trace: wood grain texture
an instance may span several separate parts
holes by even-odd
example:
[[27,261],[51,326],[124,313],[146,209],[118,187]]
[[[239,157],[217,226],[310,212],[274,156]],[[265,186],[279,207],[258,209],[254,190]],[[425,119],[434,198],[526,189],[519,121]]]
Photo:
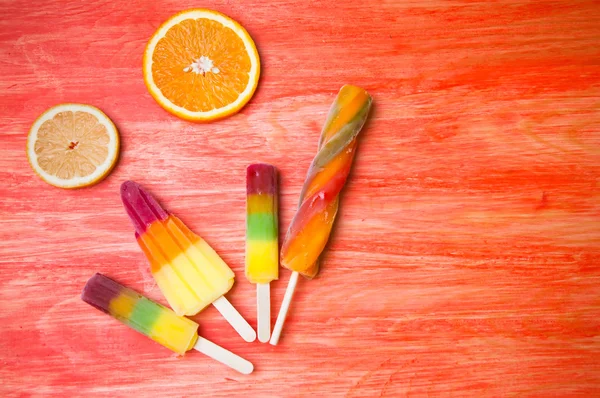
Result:
[[[322,396],[370,397],[469,396],[600,396],[600,7],[597,1],[500,1],[386,0],[381,2],[207,1],[21,1],[3,0],[0,31],[0,396]],[[212,307],[196,316],[204,336],[254,362],[257,371],[246,377],[194,352],[181,359],[78,300],[85,281],[98,270],[164,303],[138,247],[119,198],[119,184],[126,179],[136,179],[215,247],[236,273],[237,282],[228,298],[255,326],[255,288],[244,280],[245,166],[260,160],[276,164],[281,173],[281,233],[290,224],[304,176],[317,147],[320,128],[336,92],[346,82],[364,87],[375,97],[373,114],[362,135],[353,171],[342,198],[341,211],[318,279],[300,282],[279,347],[244,343]],[[141,58],[146,41],[160,23],[177,11],[199,5],[224,12],[242,23],[255,39],[264,64],[257,95],[239,115],[203,126],[179,120],[162,110],[147,93],[141,77]],[[122,156],[114,172],[96,187],[66,192],[47,185],[34,175],[26,160],[25,145],[29,126],[45,109],[59,102],[85,102],[99,107],[114,120],[122,136]],[[284,270],[272,290],[275,317],[290,273]]]

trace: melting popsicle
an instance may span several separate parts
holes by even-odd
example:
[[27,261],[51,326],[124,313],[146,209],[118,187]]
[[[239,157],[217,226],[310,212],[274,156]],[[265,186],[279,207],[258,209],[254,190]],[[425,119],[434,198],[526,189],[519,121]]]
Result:
[[125,181],[121,187],[121,196],[124,206],[135,229],[136,240],[150,263],[150,270],[171,308],[179,315],[194,315],[212,303],[245,341],[255,341],[256,335],[254,330],[224,296],[234,284],[234,273],[210,246],[200,237],[194,233],[178,218],[168,213],[157,203],[155,199],[138,184],[132,181]]
[[253,164],[248,166],[246,183],[247,189],[246,242],[246,251],[245,274],[250,283],[257,284],[257,328],[259,341],[268,343],[270,335],[270,282],[278,278],[279,258],[278,235],[278,206],[277,183],[277,172],[274,166],[267,164]]
[[198,324],[187,318],[179,316],[169,309],[153,301],[101,274],[97,273],[86,283],[81,295],[83,301],[110,315],[126,325],[134,329],[162,345],[181,355],[193,348],[218,361],[244,374],[251,374],[254,366],[248,361],[213,343],[197,335]]
[[300,204],[289,228],[282,246],[280,257],[282,266],[294,271],[291,275],[270,341],[273,346],[277,344],[299,275],[300,274],[310,279],[318,274],[319,266],[318,260],[328,240],[338,209],[340,191],[344,186],[352,164],[357,143],[356,139],[366,120],[371,106],[372,98],[364,89],[346,84],[340,90],[330,110],[321,134],[318,151],[309,168],[300,196]]

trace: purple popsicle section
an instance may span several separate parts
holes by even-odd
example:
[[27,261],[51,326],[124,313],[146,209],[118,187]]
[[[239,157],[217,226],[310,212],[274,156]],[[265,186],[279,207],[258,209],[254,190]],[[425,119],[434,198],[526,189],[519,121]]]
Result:
[[275,167],[269,164],[259,163],[247,166],[247,194],[268,194],[275,195],[277,191],[277,171]]
[[168,213],[159,205],[153,197],[138,184],[133,181],[126,181],[121,186],[121,198],[127,213],[134,227],[137,234],[141,235],[151,223],[157,220],[164,220],[168,217]]
[[81,299],[85,302],[110,315],[109,308],[110,302],[119,295],[122,289],[122,285],[107,277],[99,273],[97,273],[89,279],[84,288],[81,294]]

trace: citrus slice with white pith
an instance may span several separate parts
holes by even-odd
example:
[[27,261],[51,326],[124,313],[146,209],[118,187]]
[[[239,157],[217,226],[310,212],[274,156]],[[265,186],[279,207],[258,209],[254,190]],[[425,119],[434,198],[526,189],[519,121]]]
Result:
[[119,152],[119,136],[116,128],[112,121],[100,110],[90,105],[68,103],[55,106],[47,110],[34,122],[29,133],[27,143],[27,154],[29,162],[36,173],[46,182],[54,186],[62,188],[78,188],[92,185],[100,181],[109,174],[116,163]]

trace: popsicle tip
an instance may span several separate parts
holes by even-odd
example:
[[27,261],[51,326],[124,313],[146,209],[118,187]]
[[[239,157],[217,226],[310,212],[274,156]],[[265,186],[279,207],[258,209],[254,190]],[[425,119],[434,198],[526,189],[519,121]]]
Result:
[[118,283],[111,279],[97,272],[86,282],[80,296],[81,300],[106,313],[109,313],[108,309],[110,301],[120,290]]
[[358,90],[366,92],[367,91],[363,88],[355,85],[349,84],[344,84],[340,89],[340,91],[351,90]]
[[123,197],[132,191],[140,189],[140,185],[134,181],[130,180],[127,180],[121,184],[120,191],[121,196]]
[[122,183],[120,189],[121,199],[126,211],[138,234],[141,235],[151,223],[157,220],[164,220],[168,217],[167,213],[150,194],[141,187],[141,185],[131,180]]
[[276,167],[268,163],[258,162],[259,163],[254,163],[247,166],[247,171],[249,172],[257,170],[269,170],[274,171]]
[[272,165],[265,163],[254,163],[247,167],[246,185],[248,194],[258,194],[262,193],[269,194],[277,194],[277,169]]
[[347,85],[342,86],[339,91],[338,96],[350,95],[351,96],[361,95],[364,99],[366,107],[370,109],[372,101],[372,97],[369,92],[365,89],[361,87],[349,84],[345,84]]
[[80,297],[81,300],[85,301],[86,294],[89,288],[88,286],[90,282],[95,276],[97,274],[94,274],[91,278],[87,280],[81,292]]
[[90,289],[90,285],[93,284],[96,279],[103,277],[103,275],[97,272],[87,280],[85,285],[82,291],[81,296],[82,300],[85,295],[86,292]]

